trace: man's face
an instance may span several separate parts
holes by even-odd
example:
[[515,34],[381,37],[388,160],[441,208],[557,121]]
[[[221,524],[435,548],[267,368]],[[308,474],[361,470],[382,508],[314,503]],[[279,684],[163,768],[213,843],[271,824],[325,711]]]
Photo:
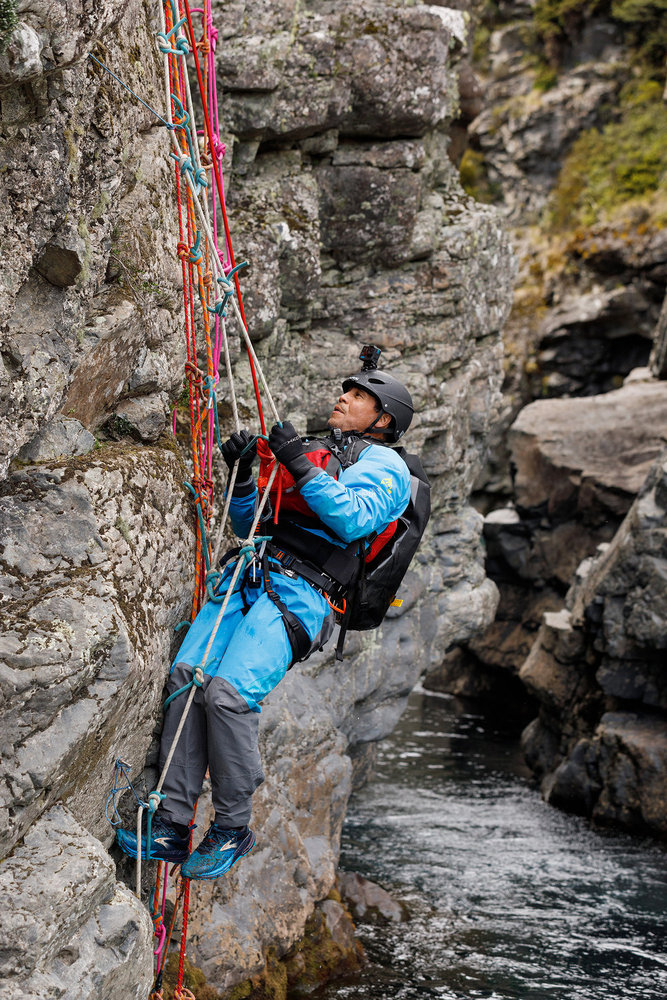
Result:
[[[328,426],[333,429],[337,428],[344,432],[352,431],[363,432],[376,418],[380,411],[376,400],[370,393],[359,387],[354,386],[341,394],[328,420]],[[389,425],[391,419],[388,414],[383,413],[373,431],[377,431]]]

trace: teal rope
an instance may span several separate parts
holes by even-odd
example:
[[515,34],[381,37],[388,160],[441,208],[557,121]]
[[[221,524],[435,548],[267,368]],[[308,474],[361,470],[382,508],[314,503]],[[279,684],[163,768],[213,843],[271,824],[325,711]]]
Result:
[[[196,504],[196,509],[199,521],[202,541],[202,548],[204,555],[206,569],[208,573],[211,569],[207,541],[205,524],[201,508],[201,504]],[[196,499],[201,496],[187,480],[185,485]]]
[[87,55],[93,60],[104,70],[108,73],[137,100],[143,105],[169,130],[174,130],[181,127],[168,122],[163,118],[149,105],[140,97],[112,71],[91,53]]
[[[191,680],[168,697],[163,704],[163,712],[167,710],[168,705],[176,698],[187,691],[193,686],[202,687],[205,668],[205,666],[197,665],[192,668],[193,675]],[[197,676],[197,671],[201,671],[201,679]]]
[[[154,791],[149,794],[148,799],[147,831],[146,834],[146,859],[151,859],[152,833],[152,819],[154,814],[158,807],[159,803],[166,798],[166,794],[161,792]],[[142,851],[140,842],[137,846],[137,852]]]

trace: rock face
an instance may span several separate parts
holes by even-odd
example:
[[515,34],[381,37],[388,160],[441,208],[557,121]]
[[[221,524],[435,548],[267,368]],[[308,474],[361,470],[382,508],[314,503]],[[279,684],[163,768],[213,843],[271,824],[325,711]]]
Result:
[[[172,626],[187,615],[191,598],[194,514],[182,484],[188,473],[163,428],[180,388],[185,354],[180,326],[180,272],[167,136],[148,110],[134,101],[84,53],[92,52],[158,111],[163,101],[152,8],[110,0],[91,13],[84,3],[26,11],[0,62],[3,167],[0,206],[4,244],[17,248],[1,289],[1,389],[3,658],[2,878],[17,895],[16,915],[3,928],[8,996],[143,996],[150,982],[150,925],[104,858],[113,835],[103,818],[116,756],[130,761],[142,793],[152,788],[161,691],[173,653]],[[191,916],[191,955],[220,989],[260,971],[269,947],[282,955],[303,932],[307,917],[332,888],[355,751],[391,730],[417,677],[454,641],[463,641],[493,618],[498,594],[484,574],[480,516],[467,504],[499,398],[502,351],[500,332],[510,303],[513,260],[496,214],[463,195],[447,154],[449,120],[458,116],[456,86],[464,18],[442,7],[372,2],[361,15],[357,6],[258,2],[225,6],[218,58],[227,146],[226,179],[237,255],[253,263],[242,284],[252,335],[280,410],[306,432],[320,428],[364,341],[382,345],[387,364],[412,390],[419,411],[407,446],[422,453],[434,486],[431,528],[403,588],[404,602],[377,632],[350,636],[344,665],[324,653],[295,668],[264,706],[261,737],[267,781],[257,794],[255,821],[259,847],[228,881],[196,891]],[[252,422],[253,398],[247,366],[232,343],[242,419]],[[219,386],[222,423],[229,414],[228,391]],[[59,909],[47,932],[43,915],[52,904]],[[206,798],[199,806],[200,828],[206,828]],[[129,864],[120,862],[119,873],[130,882]]]
[[667,690],[665,686],[666,623],[667,452],[657,459],[638,497],[613,540],[603,553],[583,567],[567,598],[567,610],[546,617],[530,654],[521,669],[521,678],[541,703],[540,716],[523,734],[528,761],[541,778],[545,798],[565,808],[590,815],[602,822],[615,823],[663,835],[667,832]]
[[500,602],[495,621],[483,634],[473,637],[463,648],[452,651],[427,675],[426,686],[456,694],[521,702],[524,693],[516,677],[530,652],[545,613],[560,611],[567,590],[580,564],[613,538],[664,445],[663,427],[667,426],[667,382],[652,379],[646,369],[637,372],[621,389],[597,397],[539,400],[523,408],[508,435],[514,486],[514,505],[488,513],[484,526],[487,571],[500,589]]

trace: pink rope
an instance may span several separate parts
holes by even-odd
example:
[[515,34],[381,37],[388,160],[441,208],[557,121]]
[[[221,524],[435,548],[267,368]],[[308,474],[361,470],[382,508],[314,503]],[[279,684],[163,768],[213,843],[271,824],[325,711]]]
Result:
[[[219,168],[220,190],[216,181],[215,171],[211,170],[211,180],[210,184],[214,247],[213,252],[218,254],[224,273],[228,273],[232,268],[232,254],[226,234],[224,252],[220,248],[218,242],[218,206],[226,209],[224,186],[222,175],[222,161],[226,152],[226,148],[220,137],[219,109],[215,68],[215,55],[219,33],[213,22],[211,0],[205,0],[205,7],[191,8],[191,13],[201,15],[205,22],[209,45],[208,58],[208,86],[207,103],[213,131],[211,157],[216,157]],[[213,362],[215,370],[215,382],[217,386],[223,341],[220,317],[216,314],[213,341]],[[214,429],[214,415],[211,411],[208,416],[208,433],[205,448],[204,461],[208,478],[212,480],[212,472]],[[183,72],[183,65],[180,61],[179,68],[182,89],[184,89]],[[173,430],[176,434],[176,411],[174,411]],[[196,134],[203,135],[205,131],[201,130]]]

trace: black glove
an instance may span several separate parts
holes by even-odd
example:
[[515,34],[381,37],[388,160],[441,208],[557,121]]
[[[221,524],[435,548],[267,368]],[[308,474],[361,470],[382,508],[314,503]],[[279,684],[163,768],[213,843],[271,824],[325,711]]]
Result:
[[221,447],[221,451],[223,458],[231,472],[236,461],[239,460],[239,464],[237,476],[237,481],[242,482],[250,476],[252,466],[257,454],[257,444],[256,439],[246,452],[242,454],[254,436],[244,429],[239,432],[235,432]]
[[297,484],[306,475],[313,470],[317,472],[304,453],[302,441],[291,422],[285,420],[282,426],[275,424],[271,429],[268,440],[269,446],[279,462],[287,468]]

